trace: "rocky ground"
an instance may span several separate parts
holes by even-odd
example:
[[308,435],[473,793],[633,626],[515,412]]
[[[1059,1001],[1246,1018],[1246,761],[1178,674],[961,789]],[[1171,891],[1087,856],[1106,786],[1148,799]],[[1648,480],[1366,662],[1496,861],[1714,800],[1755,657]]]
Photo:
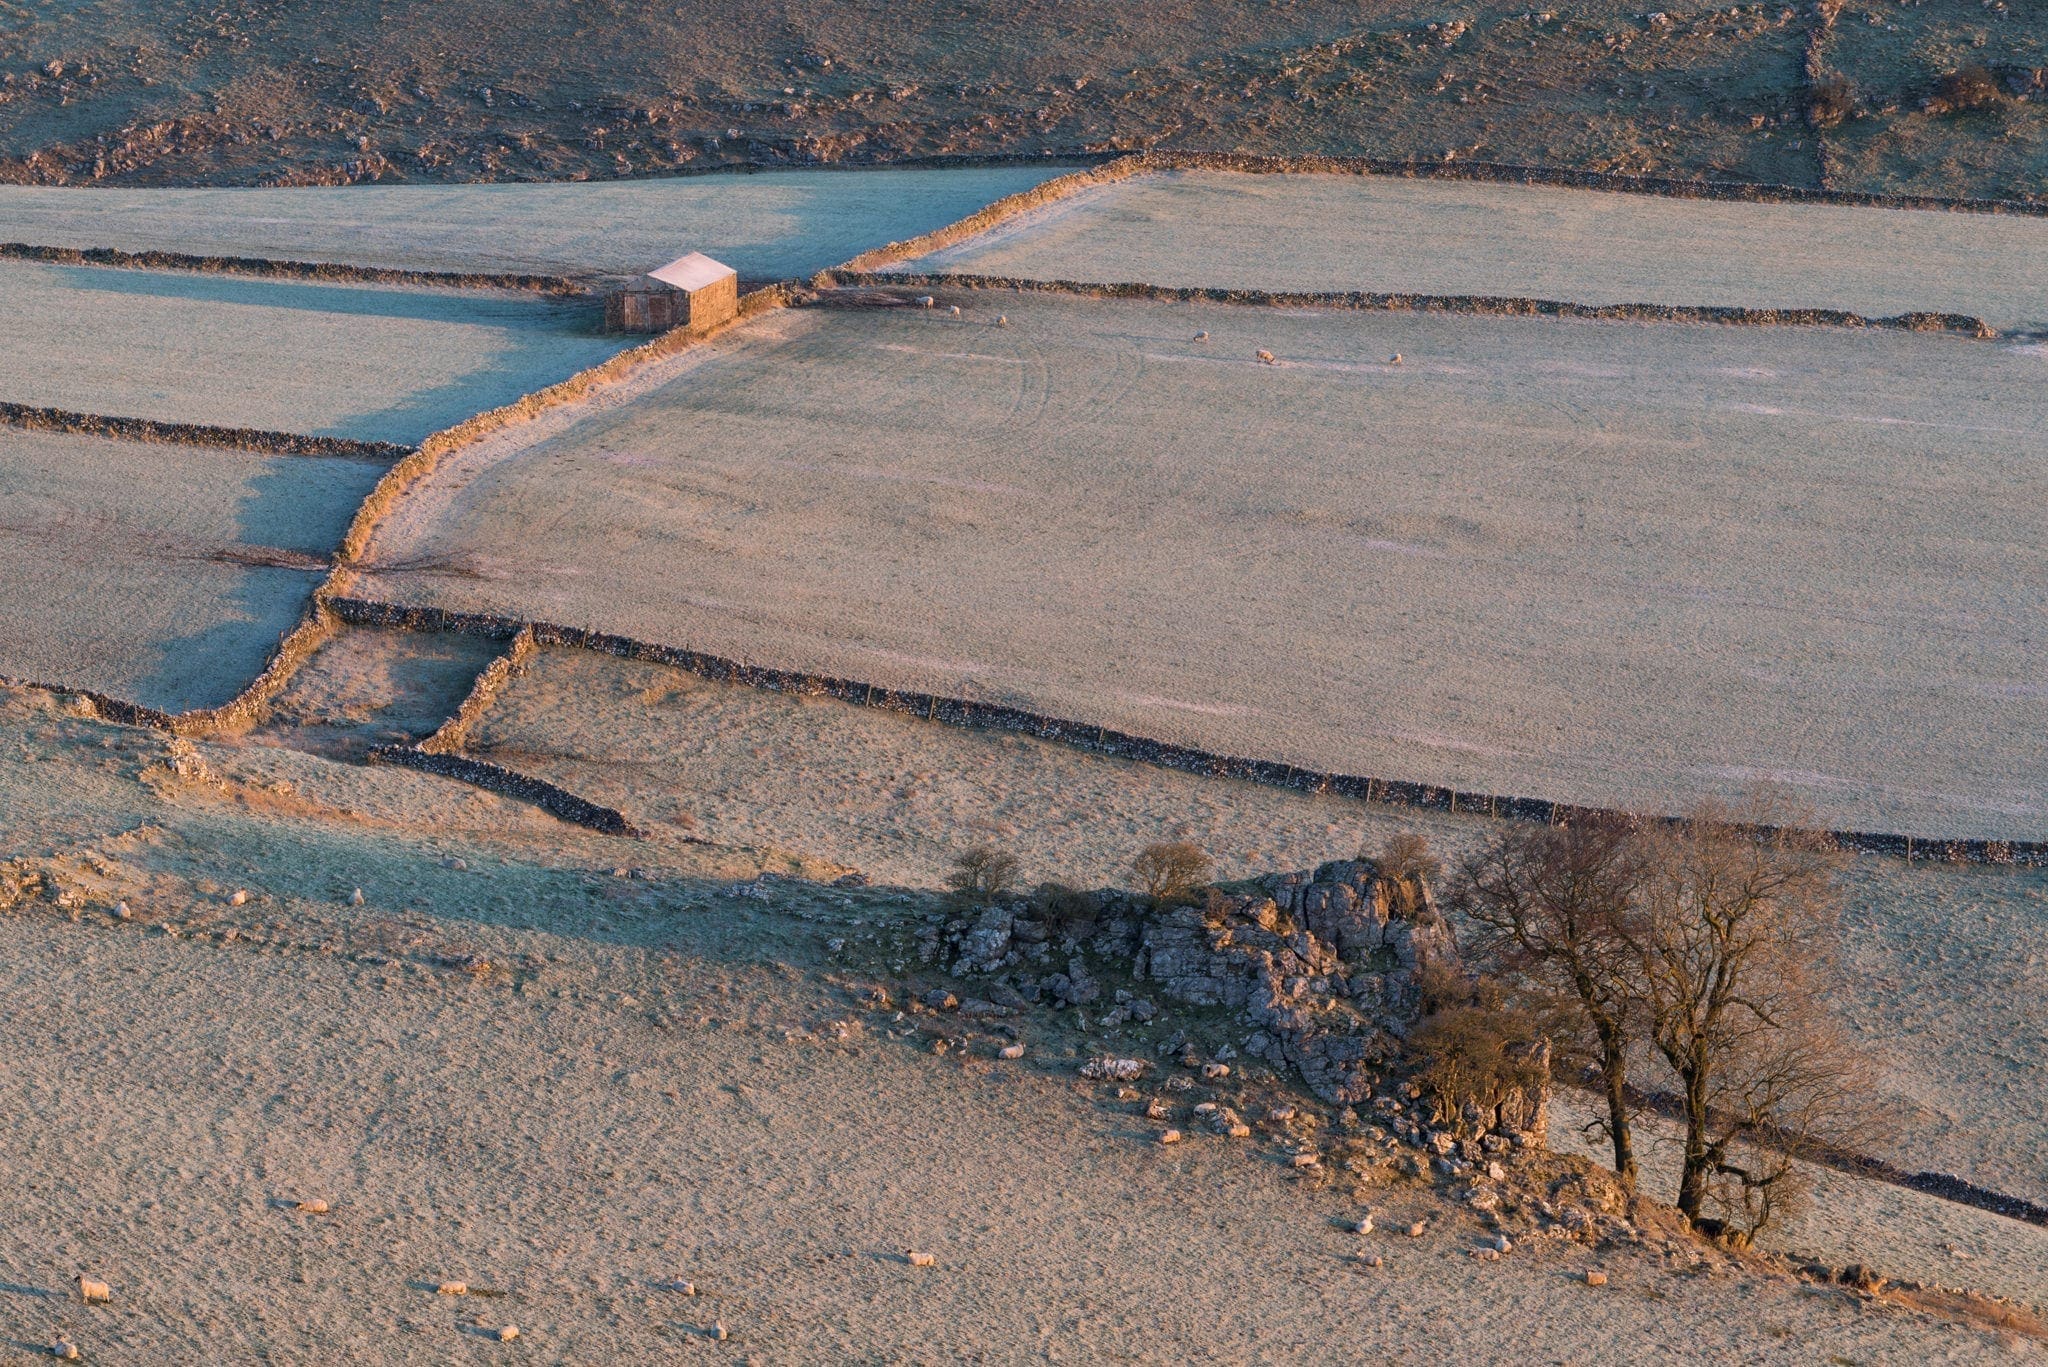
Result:
[[8,5],[0,32],[0,179],[46,184],[299,183],[609,177],[744,164],[888,161],[930,156],[1038,155],[1147,147],[1499,161],[1860,189],[2029,198],[2038,195],[2048,131],[2042,85],[2044,19],[2032,5],[1821,0],[1650,11],[1614,0],[1540,12],[1515,4],[1279,0],[1254,6],[1199,0],[1080,6],[940,0],[882,7],[696,5],[671,9],[616,0],[540,0],[512,11],[477,0],[399,7],[355,0],[308,9],[267,1],[233,6],[178,0],[81,8]]
[[[1408,973],[1448,947],[1404,890],[1355,861],[1247,885],[1208,913],[1146,915],[1128,894],[1088,897],[1054,927],[1039,904],[966,910],[914,885],[869,883],[786,850],[718,844],[685,831],[630,841],[593,836],[501,799],[404,771],[339,764],[276,745],[184,742],[98,722],[43,694],[0,697],[5,885],[0,1141],[19,1159],[0,1172],[0,1362],[74,1342],[95,1362],[157,1361],[203,1353],[351,1362],[502,1356],[504,1330],[557,1361],[702,1348],[761,1362],[964,1354],[1049,1360],[1495,1356],[1507,1341],[1540,1359],[1970,1360],[2035,1342],[2024,1306],[1922,1288],[1832,1285],[1777,1255],[1736,1258],[1691,1239],[1656,1205],[1625,1202],[1595,1166],[1537,1148],[1523,1120],[1490,1137],[1445,1135],[1382,1057],[1341,1057],[1402,1009]],[[107,1285],[109,1304],[80,1304],[78,1276]],[[1240,1040],[1247,1008],[1264,1020],[1262,1045]]]

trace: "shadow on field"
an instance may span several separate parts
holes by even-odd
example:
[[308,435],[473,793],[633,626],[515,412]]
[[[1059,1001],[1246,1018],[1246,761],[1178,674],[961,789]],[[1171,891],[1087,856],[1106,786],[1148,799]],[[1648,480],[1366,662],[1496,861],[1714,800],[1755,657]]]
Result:
[[603,327],[601,306],[488,291],[375,285],[345,285],[206,273],[177,273],[115,268],[47,267],[74,291],[182,300],[213,306],[239,306],[297,310],[333,316],[356,316],[471,325],[505,323],[557,335],[598,335]]

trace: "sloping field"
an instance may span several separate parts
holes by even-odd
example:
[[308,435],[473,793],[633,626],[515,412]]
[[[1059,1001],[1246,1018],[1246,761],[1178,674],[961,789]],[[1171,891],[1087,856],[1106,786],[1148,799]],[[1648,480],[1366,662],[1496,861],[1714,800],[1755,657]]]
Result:
[[[471,753],[562,784],[657,832],[688,816],[695,835],[731,845],[791,850],[864,871],[880,883],[939,889],[966,847],[991,842],[1019,856],[1023,885],[1053,880],[1084,887],[1129,885],[1134,853],[1155,840],[1190,839],[1210,852],[1227,880],[1307,866],[1411,831],[1453,863],[1501,829],[1483,817],[1425,812],[1256,786],[1113,759],[1022,736],[956,729],[898,713],[705,681],[678,670],[572,650],[541,650],[472,733]],[[2048,1203],[2048,1073],[2037,1065],[2048,1049],[2048,1024],[2036,1007],[2048,990],[2048,968],[2038,947],[2048,935],[2048,872],[1919,866],[1868,856],[1852,862],[1846,879],[1845,952],[1852,989],[1840,1006],[1845,1020],[1886,1061],[1882,1081],[1896,1114],[1871,1149],[1904,1168],[1955,1172],[2000,1191]]]
[[642,272],[693,249],[711,254],[751,279],[803,277],[872,248],[936,229],[1071,168],[1034,164],[951,170],[792,171],[598,183],[123,190],[0,187],[0,240],[46,245],[168,251],[210,256],[251,256],[428,270],[565,274]]
[[258,673],[280,634],[297,621],[353,511],[382,471],[375,463],[312,457],[265,457],[242,452],[0,429],[0,675],[91,688],[159,709],[176,710],[223,703]]
[[1324,768],[1595,803],[1670,808],[1772,776],[1797,786],[1831,824],[2018,837],[2040,834],[2048,808],[2040,749],[2015,742],[2048,722],[2041,606],[2047,595],[2038,349],[1892,334],[1316,313],[968,294],[964,319],[910,309],[781,313],[683,360],[666,386],[600,407],[550,440],[514,434],[470,448],[400,508],[372,549],[384,566],[366,591],[401,600],[565,622],[898,687],[991,699],[1183,743]]
[[523,295],[303,283],[213,275],[0,262],[0,288],[7,300],[7,327],[0,331],[0,400],[115,416],[406,443],[571,374],[620,349],[621,339],[602,335],[597,310]]
[[[899,1022],[858,1002],[858,987],[877,978],[900,996],[912,986],[830,945],[910,935],[937,900],[883,887],[845,893],[793,878],[751,880],[763,862],[701,844],[602,841],[477,793],[398,770],[337,765],[293,752],[201,742],[206,778],[171,778],[163,736],[66,717],[44,699],[0,696],[0,832],[17,822],[83,913],[35,901],[0,919],[0,1028],[13,1046],[0,1082],[0,1191],[0,1333],[22,1362],[62,1336],[97,1364],[243,1360],[372,1362],[650,1361],[734,1352],[768,1361],[989,1357],[988,1344],[1031,1344],[1048,1361],[1497,1359],[1503,1342],[1544,1361],[1979,1361],[1997,1349],[1989,1334],[1899,1315],[1659,1236],[1592,1247],[1519,1234],[1513,1257],[1485,1264],[1469,1256],[1488,1232],[1449,1184],[1295,1181],[1248,1072],[1166,1096],[1189,1139],[1163,1148],[1141,1106],[1073,1079],[1088,1038],[1049,1011],[1012,1019],[1030,1046],[1021,1062],[995,1060],[992,1034],[959,1017]],[[1256,1117],[1258,1137],[1239,1144],[1187,1123],[1192,1103],[1211,1095]],[[64,1293],[80,1269],[113,1285],[114,1305],[86,1311]],[[1885,1270],[1894,1231],[1878,1226],[1852,1254]],[[1366,1207],[1383,1227],[1364,1239],[1338,1226]],[[496,968],[475,974],[434,962],[475,955]],[[510,1323],[522,1334],[505,1347],[476,1332]],[[1573,1283],[1590,1266],[1611,1275],[1605,1291]],[[969,1041],[940,1054],[928,1042],[940,1030]],[[467,1281],[469,1297],[436,1296],[447,1279]],[[324,1216],[287,1208],[310,1197],[330,1203]]]
[[1843,309],[1876,317],[1918,311],[1972,313],[2003,327],[2048,324],[2048,218],[1770,203],[1745,204],[1521,185],[1336,174],[1270,175],[1191,171],[1146,175],[1084,192],[910,264],[905,269],[1013,277],[1298,292],[1360,291],[1532,297],[1591,304],[1641,303]]

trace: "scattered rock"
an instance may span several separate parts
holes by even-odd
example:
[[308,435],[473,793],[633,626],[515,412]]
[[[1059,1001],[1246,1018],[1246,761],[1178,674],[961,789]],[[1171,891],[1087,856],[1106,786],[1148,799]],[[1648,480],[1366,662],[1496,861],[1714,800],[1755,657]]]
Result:
[[957,1009],[960,1001],[952,992],[942,989],[934,989],[926,994],[922,1003],[931,1010],[946,1011]]
[[1138,1080],[1150,1065],[1146,1060],[1102,1056],[1091,1060],[1080,1068],[1080,1076],[1089,1080],[1126,1082]]
[[673,1279],[667,1282],[657,1284],[656,1289],[664,1290],[688,1297],[693,1297],[697,1295],[697,1289],[692,1281],[681,1279]]
[[1321,1160],[1320,1155],[1315,1152],[1295,1154],[1291,1160],[1291,1167],[1298,1169],[1305,1169],[1319,1167]]
[[1166,1119],[1171,1113],[1171,1106],[1161,1098],[1155,1098],[1149,1101],[1146,1110],[1146,1114],[1149,1119],[1158,1120]]
[[1868,1266],[1859,1263],[1849,1265],[1841,1270],[1838,1279],[1840,1284],[1862,1292],[1875,1293],[1885,1286],[1885,1279]]
[[1295,1118],[1298,1109],[1291,1105],[1280,1105],[1272,1108],[1269,1113],[1269,1119],[1276,1123],[1285,1123]]

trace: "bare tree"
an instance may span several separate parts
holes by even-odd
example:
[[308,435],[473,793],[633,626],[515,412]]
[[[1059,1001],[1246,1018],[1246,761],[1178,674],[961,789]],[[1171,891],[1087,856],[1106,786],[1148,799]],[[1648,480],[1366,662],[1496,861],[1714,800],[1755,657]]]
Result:
[[1618,1178],[1631,1193],[1637,1182],[1629,1085],[1629,1056],[1641,1022],[1635,899],[1646,878],[1641,847],[1626,824],[1613,820],[1589,820],[1562,827],[1529,827],[1510,830],[1461,864],[1450,888],[1450,903],[1484,931],[1477,949],[1553,1026],[1553,1035],[1599,1073],[1606,1104],[1605,1128]]
[[985,904],[1004,896],[1014,886],[1021,864],[1015,855],[990,845],[981,844],[971,847],[958,856],[947,882],[957,897],[966,902]]
[[1802,1146],[1838,1134],[1853,1116],[1861,1078],[1859,1061],[1831,1020],[1828,997],[1836,982],[1840,857],[1828,838],[1798,829],[1808,821],[1780,796],[1761,790],[1740,807],[1704,806],[1687,819],[1640,837],[1648,865],[1631,934],[1639,955],[1639,989],[1647,1039],[1675,1080],[1684,1130],[1678,1208],[1697,1221],[1712,1196],[1741,1210],[1750,1232],[1779,1212],[1794,1180],[1791,1159]]
[[1134,859],[1133,870],[1148,897],[1156,904],[1185,901],[1210,878],[1213,863],[1205,852],[1189,841],[1155,843],[1147,847]]

